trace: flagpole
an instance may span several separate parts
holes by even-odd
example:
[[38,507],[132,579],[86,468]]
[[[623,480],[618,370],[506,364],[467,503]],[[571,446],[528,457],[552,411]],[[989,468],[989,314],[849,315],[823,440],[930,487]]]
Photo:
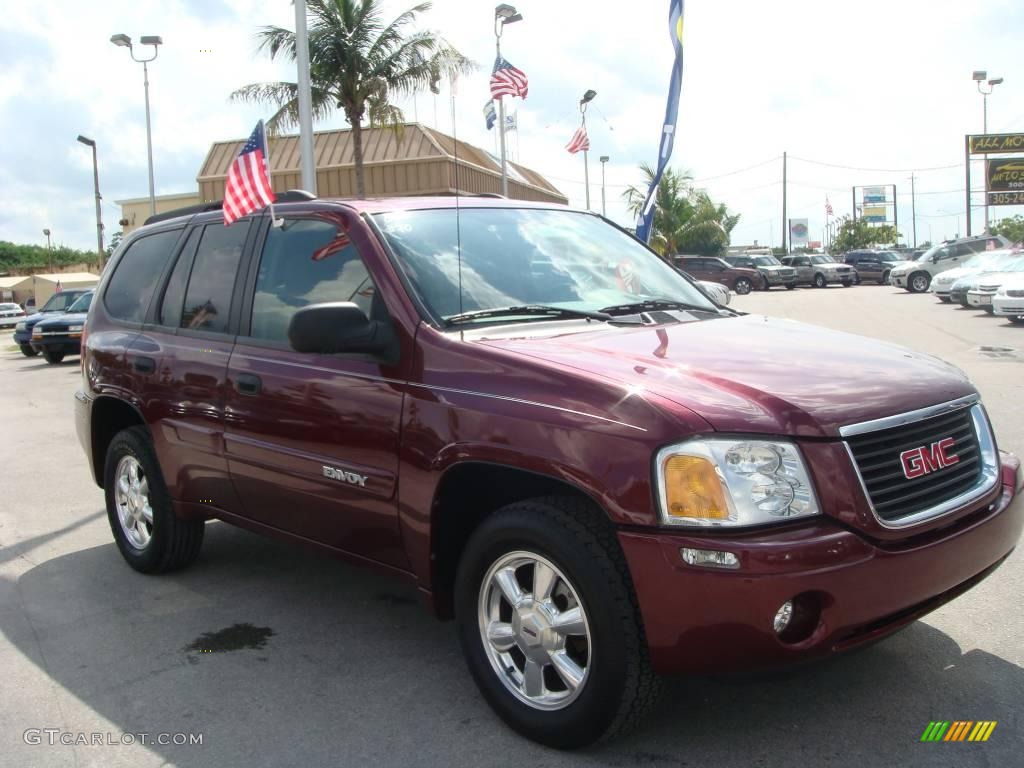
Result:
[[[259,122],[261,134],[263,138],[264,148],[264,160],[266,164],[267,172],[267,176],[271,183],[271,191],[272,195],[272,180],[271,163],[269,149],[269,141],[262,118]],[[278,219],[275,214],[274,205],[272,201],[269,205],[269,209],[272,227],[277,226],[283,226],[283,219]]]

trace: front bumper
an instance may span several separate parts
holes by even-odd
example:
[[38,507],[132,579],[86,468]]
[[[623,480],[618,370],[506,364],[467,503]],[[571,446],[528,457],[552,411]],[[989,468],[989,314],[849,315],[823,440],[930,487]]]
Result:
[[966,296],[968,306],[980,308],[991,306],[993,301],[994,292],[969,291]]
[[796,283],[796,274],[785,275],[781,275],[777,273],[763,272],[762,275],[769,287],[779,286],[783,286]]
[[1024,316],[1024,298],[1020,298],[1001,296],[993,297],[992,306],[995,315],[1015,317],[1018,316]]
[[14,342],[20,345],[29,344],[31,341],[31,330],[16,331],[13,336]]
[[[1021,485],[1018,459],[1003,453],[1002,494],[992,505],[960,520],[938,536],[924,536],[897,544],[882,544],[855,534],[826,517],[813,524],[786,526],[780,530],[760,530],[728,536],[675,533],[619,532],[619,539],[628,563],[643,617],[652,663],[658,673],[719,673],[790,664],[838,653],[889,635],[959,595],[987,576],[1012,550],[1024,527],[1024,504],[1017,494]],[[797,595],[809,595],[820,609],[817,624],[798,642],[784,643],[773,629],[773,619],[781,604]],[[686,565],[680,557],[680,547],[730,551],[739,557],[740,569],[729,570]]]
[[908,284],[909,273],[905,274],[896,274],[890,273],[890,280],[891,284],[896,286],[905,288]]
[[80,354],[81,348],[81,333],[74,335],[65,334],[52,336],[33,337],[30,346],[37,352],[49,351],[75,355]]

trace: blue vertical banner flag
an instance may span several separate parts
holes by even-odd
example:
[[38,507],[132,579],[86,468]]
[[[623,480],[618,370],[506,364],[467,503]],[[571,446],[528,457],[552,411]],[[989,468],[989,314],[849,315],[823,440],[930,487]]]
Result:
[[675,60],[673,66],[663,128],[659,145],[659,154],[655,176],[651,184],[636,226],[636,236],[645,243],[650,239],[654,217],[657,192],[664,170],[668,165],[673,150],[683,72],[683,0],[670,0],[669,27],[675,53]]
[[488,130],[492,129],[497,119],[497,115],[493,100],[488,100],[484,106],[483,111],[485,118],[486,126]]

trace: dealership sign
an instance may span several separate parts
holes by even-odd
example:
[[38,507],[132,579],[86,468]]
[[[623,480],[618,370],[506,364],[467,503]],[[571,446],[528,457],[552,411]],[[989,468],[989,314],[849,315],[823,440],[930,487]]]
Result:
[[988,193],[988,199],[989,205],[997,206],[1002,205],[1024,205],[1024,191],[1013,191],[1011,192],[992,192]]
[[1012,134],[993,134],[968,136],[968,154],[1000,154],[1024,152],[1024,133],[1016,133]]
[[988,192],[1024,191],[1024,156],[1016,158],[1006,158],[987,161],[987,170],[986,175]]
[[863,188],[863,203],[867,204],[874,203],[886,203],[887,199],[887,187],[883,186],[871,186]]

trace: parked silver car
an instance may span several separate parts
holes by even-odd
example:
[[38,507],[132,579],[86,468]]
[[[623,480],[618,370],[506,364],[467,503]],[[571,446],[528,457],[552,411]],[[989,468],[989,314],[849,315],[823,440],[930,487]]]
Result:
[[820,288],[824,288],[831,284],[836,283],[847,287],[853,283],[855,275],[853,268],[846,264],[835,262],[831,256],[824,254],[814,254],[810,255],[796,255],[783,257],[782,261],[783,265],[793,267],[796,272],[796,284],[801,285],[808,285]]

